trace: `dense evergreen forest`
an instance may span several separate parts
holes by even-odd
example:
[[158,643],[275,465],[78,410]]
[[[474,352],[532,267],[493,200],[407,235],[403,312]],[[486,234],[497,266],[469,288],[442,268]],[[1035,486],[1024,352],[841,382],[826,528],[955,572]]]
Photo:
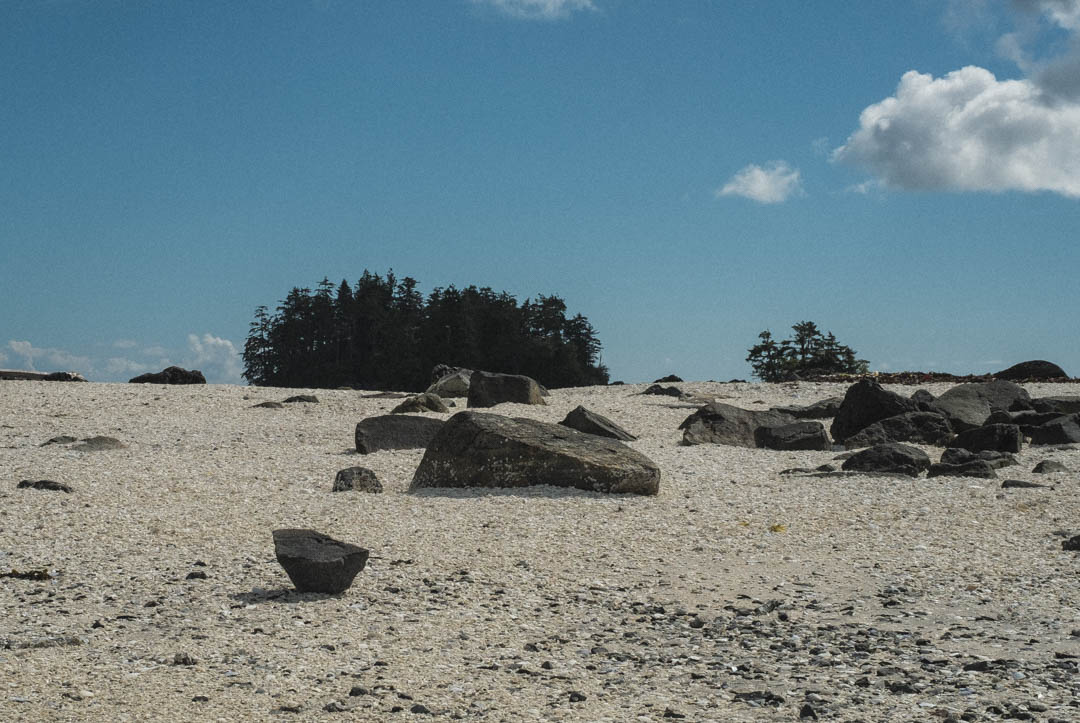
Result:
[[325,277],[315,290],[294,287],[272,315],[265,306],[257,308],[244,349],[245,378],[252,384],[266,386],[333,388],[344,386],[366,389],[420,391],[430,385],[433,366],[440,364],[505,373],[526,374],[549,388],[607,384],[609,371],[600,363],[601,344],[587,319],[579,314],[567,319],[565,301],[555,296],[539,296],[520,305],[512,295],[487,288],[437,288],[424,300],[412,278],[397,279],[391,270],[385,277],[366,271],[352,287],[344,280],[336,288]]

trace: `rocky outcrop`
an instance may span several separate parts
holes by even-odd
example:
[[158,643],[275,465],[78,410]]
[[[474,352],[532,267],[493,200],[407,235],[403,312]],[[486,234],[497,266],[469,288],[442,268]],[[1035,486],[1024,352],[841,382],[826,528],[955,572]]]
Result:
[[845,440],[844,445],[849,449],[872,446],[892,442],[907,442],[943,446],[953,438],[952,426],[944,416],[931,412],[915,411],[891,417],[875,422],[852,435]]
[[1080,413],[1079,413],[1059,417],[1040,425],[1025,429],[1033,445],[1067,444],[1080,442]]
[[952,464],[941,462],[932,464],[927,471],[927,477],[948,476],[959,476],[983,478],[996,478],[995,468],[985,460],[977,459],[972,459],[960,464]]
[[355,466],[337,471],[332,488],[332,492],[353,491],[372,493],[381,493],[384,489],[375,472],[365,467]]
[[457,369],[445,367],[452,370],[435,380],[426,391],[437,395],[441,398],[457,398],[468,397],[471,379],[473,372],[467,369]]
[[88,381],[80,374],[72,371],[53,372],[49,373],[32,371],[8,370],[0,370],[0,381],[50,381],[73,382],[84,382]]
[[1030,408],[1031,400],[1027,392],[1020,386],[1008,381],[994,381],[963,384],[949,389],[934,400],[932,408],[947,417],[957,433],[977,427],[983,426],[994,411],[1018,411]]
[[871,379],[863,379],[849,387],[841,404],[830,430],[833,439],[838,443],[843,443],[851,436],[875,422],[917,410],[917,406],[914,401],[884,389],[881,385]]
[[757,411],[744,409],[719,402],[713,402],[700,408],[688,417],[679,427],[683,432],[683,444],[690,445],[710,443],[749,447],[757,447],[755,432],[760,427],[778,427],[795,423],[795,418],[787,414],[772,410]]
[[900,474],[915,477],[931,466],[930,458],[921,449],[898,443],[889,443],[875,446],[862,451],[845,460],[842,466],[843,471],[886,473]]
[[682,391],[676,387],[671,386],[665,387],[659,384],[653,384],[640,393],[646,395],[668,396],[672,397],[679,398],[683,395]]
[[146,383],[180,385],[189,384],[206,384],[206,379],[200,370],[186,370],[177,366],[170,366],[160,372],[143,374],[130,379],[128,383]]
[[438,487],[465,488],[511,488],[535,485],[548,485],[609,493],[657,494],[661,471],[651,460],[619,442],[554,424],[465,410],[450,418],[429,445],[412,481],[410,491]]
[[1032,360],[1016,364],[1006,369],[992,374],[998,379],[1018,381],[1032,379],[1049,379],[1060,378],[1068,376],[1063,369],[1054,363],[1043,360]]
[[349,543],[341,542],[314,530],[287,528],[273,531],[276,557],[298,592],[310,592],[330,594],[340,594],[350,587],[355,577],[364,567],[369,555],[368,550]]
[[381,415],[367,418],[357,424],[355,432],[355,444],[357,452],[364,454],[385,450],[425,448],[443,424],[443,420],[407,415]]
[[437,394],[426,392],[421,394],[408,398],[391,410],[390,414],[417,413],[425,413],[430,412],[447,413],[451,410],[442,399]]
[[467,405],[471,408],[487,408],[503,403],[512,403],[536,405],[545,404],[541,388],[535,380],[523,375],[498,374],[474,370],[470,380]]
[[578,406],[568,414],[559,424],[583,432],[622,441],[632,441],[638,439],[611,420],[582,406]]
[[974,452],[985,451],[983,450],[1015,453],[1021,452],[1022,440],[1019,426],[1014,424],[991,424],[961,432],[950,442],[949,446],[961,448]]
[[754,431],[755,443],[758,447],[777,450],[815,450],[822,451],[831,449],[831,443],[824,427],[820,422],[812,421],[804,421],[778,426],[765,426],[759,427]]
[[1080,413],[1080,396],[1059,396],[1035,398],[1031,400],[1032,407],[1036,412],[1045,413],[1057,413],[1063,415]]
[[941,457],[941,463],[953,465],[963,465],[975,460],[985,461],[991,468],[997,469],[1018,464],[1017,460],[1011,453],[988,450],[974,452],[958,447],[945,449]]

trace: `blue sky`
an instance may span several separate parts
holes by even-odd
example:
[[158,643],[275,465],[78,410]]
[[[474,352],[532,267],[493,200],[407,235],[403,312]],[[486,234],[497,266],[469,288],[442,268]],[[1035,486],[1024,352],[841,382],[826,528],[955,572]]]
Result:
[[644,382],[673,372],[689,379],[749,378],[746,351],[766,327],[782,337],[798,320],[814,320],[881,370],[993,371],[1024,359],[1045,358],[1080,376],[1080,238],[1080,0],[914,0],[898,3],[611,0],[503,0],[130,3],[119,0],[0,0],[0,367],[77,370],[95,381],[119,381],[172,364],[203,369],[210,381],[241,383],[239,352],[257,305],[275,306],[292,287],[359,277],[364,269],[415,277],[425,293],[436,286],[477,284],[525,297],[556,293],[597,328],[613,378]]

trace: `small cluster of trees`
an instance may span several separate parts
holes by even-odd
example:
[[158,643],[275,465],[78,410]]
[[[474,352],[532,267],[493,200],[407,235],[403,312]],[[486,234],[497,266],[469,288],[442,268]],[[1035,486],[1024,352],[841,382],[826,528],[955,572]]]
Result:
[[794,337],[776,342],[768,330],[759,333],[760,342],[750,349],[746,361],[750,363],[755,376],[766,382],[782,381],[790,378],[842,373],[853,374],[864,374],[868,372],[868,362],[857,358],[854,350],[847,346],[839,344],[831,331],[823,335],[814,322],[802,321],[792,326]]
[[397,279],[392,271],[383,276],[366,271],[353,286],[344,280],[336,287],[325,278],[315,289],[293,288],[272,315],[264,305],[257,309],[243,350],[244,376],[252,385],[328,388],[347,386],[368,389],[422,390],[430,384],[431,369],[438,364],[531,376],[550,388],[607,384],[608,372],[600,361],[601,344],[588,320],[580,314],[567,318],[565,301],[555,296],[539,296],[519,304],[512,295],[487,288],[437,288],[425,298],[416,289],[417,282],[411,278]]

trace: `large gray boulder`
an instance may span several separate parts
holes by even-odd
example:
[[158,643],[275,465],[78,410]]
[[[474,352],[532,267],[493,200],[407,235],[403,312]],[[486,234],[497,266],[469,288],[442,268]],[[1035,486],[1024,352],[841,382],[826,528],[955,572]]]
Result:
[[1035,411],[1043,413],[1050,412],[1056,412],[1062,415],[1072,414],[1080,412],[1080,396],[1062,396],[1044,397],[1032,399],[1032,406]]
[[474,371],[470,381],[467,403],[468,407],[491,407],[501,403],[513,403],[539,405],[545,404],[541,387],[534,379],[523,375],[513,375]]
[[841,470],[860,472],[893,473],[915,477],[931,466],[931,460],[921,449],[898,443],[889,443],[875,446],[862,451],[845,460]]
[[608,418],[579,405],[568,414],[559,424],[583,432],[622,441],[632,441],[638,439],[636,437]]
[[837,443],[844,443],[847,438],[878,421],[910,412],[918,411],[918,406],[915,401],[886,390],[878,383],[869,379],[863,379],[849,387],[830,428],[831,435]]
[[364,454],[385,450],[425,448],[444,423],[444,420],[407,415],[381,415],[364,419],[357,424],[355,432],[355,444],[357,452]]
[[985,461],[992,469],[997,469],[1018,464],[1017,460],[1011,453],[988,450],[974,452],[958,447],[951,447],[942,452],[941,463],[952,465],[963,465],[976,460]]
[[957,433],[984,425],[993,411],[1018,411],[1031,408],[1031,400],[1026,390],[1012,382],[1001,380],[990,382],[984,382],[961,384],[946,391],[933,401],[933,409],[947,417]]
[[1021,452],[1022,440],[1020,428],[1017,424],[991,424],[961,432],[950,442],[949,446],[965,449],[972,452],[987,451],[995,451],[1013,453]]
[[1027,431],[1031,439],[1031,443],[1037,445],[1060,444],[1067,444],[1080,442],[1080,413],[1062,416],[1038,426],[1030,427]]
[[1016,364],[1004,370],[994,373],[993,376],[999,379],[1020,381],[1028,379],[1047,379],[1060,378],[1068,376],[1062,368],[1054,363],[1043,360],[1032,360]]
[[364,568],[369,555],[368,550],[349,543],[341,542],[321,533],[308,529],[285,528],[273,531],[276,557],[299,592],[309,592],[339,594],[348,588],[357,574]]
[[755,442],[758,447],[776,450],[815,450],[820,451],[829,450],[832,446],[824,427],[820,422],[812,421],[803,421],[779,426],[768,426],[758,427],[755,431]]
[[443,398],[460,398],[467,397],[469,393],[470,383],[473,372],[467,369],[456,369],[439,378],[428,387],[427,392]]
[[844,443],[847,449],[851,449],[892,442],[909,442],[941,446],[947,444],[953,436],[951,425],[944,416],[936,413],[917,411],[903,414],[877,421],[848,437]]
[[713,402],[700,408],[688,417],[678,428],[684,431],[682,444],[689,445],[710,443],[749,447],[757,447],[755,432],[760,427],[778,427],[796,422],[795,418],[790,415],[773,410],[748,410],[718,402]]
[[186,370],[177,366],[170,366],[160,372],[143,374],[130,379],[128,383],[147,383],[181,385],[188,384],[206,384],[206,379],[200,370]]
[[831,418],[836,416],[843,401],[842,397],[830,397],[805,406],[793,406],[775,407],[774,410],[783,413],[788,414],[798,419],[818,419]]
[[450,418],[429,445],[411,483],[410,490],[439,487],[462,488],[512,488],[536,485],[548,485],[609,493],[657,494],[661,471],[650,459],[619,442],[554,424],[466,410]]

